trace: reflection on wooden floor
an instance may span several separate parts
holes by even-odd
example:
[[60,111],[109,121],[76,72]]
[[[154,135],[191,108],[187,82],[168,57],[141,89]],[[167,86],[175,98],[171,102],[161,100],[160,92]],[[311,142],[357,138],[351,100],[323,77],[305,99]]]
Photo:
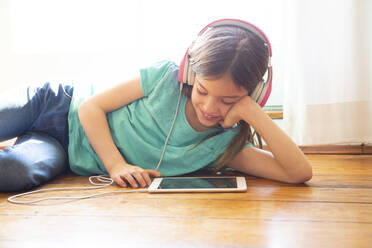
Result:
[[[12,194],[0,194],[0,247],[108,247],[112,246],[123,247],[341,247],[371,247],[372,241],[372,155],[307,155],[313,164],[314,172],[313,179],[305,184],[293,185],[246,176],[248,191],[244,193],[154,194],[143,193],[123,194],[113,194],[88,200],[56,201],[43,202],[33,205],[16,205],[8,203],[6,199]],[[41,188],[89,185],[87,178],[68,174],[57,179]],[[58,192],[45,195],[68,195],[87,194],[87,192]],[[123,190],[115,186],[96,191]]]

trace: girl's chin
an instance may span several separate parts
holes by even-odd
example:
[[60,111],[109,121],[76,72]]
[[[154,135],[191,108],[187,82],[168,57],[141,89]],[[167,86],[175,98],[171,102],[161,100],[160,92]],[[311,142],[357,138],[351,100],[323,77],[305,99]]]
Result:
[[218,126],[221,121],[219,118],[215,120],[208,120],[203,117],[204,116],[199,116],[198,119],[200,124],[205,127],[211,129],[209,128],[213,128],[217,126]]

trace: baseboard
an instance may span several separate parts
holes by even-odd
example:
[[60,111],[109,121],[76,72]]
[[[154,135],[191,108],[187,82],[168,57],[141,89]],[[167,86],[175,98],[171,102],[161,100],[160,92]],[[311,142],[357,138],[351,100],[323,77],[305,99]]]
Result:
[[[360,145],[321,145],[317,146],[299,146],[302,151],[306,154],[354,154],[358,155],[365,154],[372,155],[372,146]],[[266,150],[269,150],[268,146],[266,146],[262,147]]]
[[362,154],[372,154],[372,146],[370,145],[362,145]]
[[324,145],[322,146],[300,146],[300,149],[306,154],[363,154],[363,147],[360,145]]

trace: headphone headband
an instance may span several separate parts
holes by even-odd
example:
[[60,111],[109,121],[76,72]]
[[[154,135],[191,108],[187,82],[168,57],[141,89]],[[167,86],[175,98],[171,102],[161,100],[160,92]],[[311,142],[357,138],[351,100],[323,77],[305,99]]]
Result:
[[[198,36],[201,36],[208,28],[228,25],[233,26],[237,26],[252,32],[262,39],[262,41],[268,46],[269,59],[267,73],[267,79],[260,82],[252,93],[250,94],[251,98],[261,105],[262,108],[265,104],[271,92],[272,84],[272,69],[271,62],[272,52],[271,45],[268,38],[264,32],[256,26],[252,24],[242,20],[236,19],[221,19],[212,22],[206,26],[199,32]],[[192,70],[189,60],[189,50],[188,48],[181,62],[179,72],[178,79],[180,83],[185,83],[189,85],[193,85],[195,77],[195,74]]]

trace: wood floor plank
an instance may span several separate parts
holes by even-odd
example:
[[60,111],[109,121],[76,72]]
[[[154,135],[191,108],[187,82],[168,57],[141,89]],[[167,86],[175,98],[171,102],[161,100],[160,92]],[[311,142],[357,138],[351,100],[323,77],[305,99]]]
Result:
[[355,222],[372,224],[372,203],[346,203],[324,202],[305,202],[271,201],[256,201],[241,199],[210,199],[207,194],[205,198],[191,199],[186,196],[182,197],[173,197],[166,194],[154,198],[150,195],[143,195],[139,198],[132,195],[123,195],[101,199],[87,199],[85,200],[45,205],[29,206],[22,205],[16,206],[10,206],[10,204],[4,204],[0,205],[0,216],[23,215],[28,215],[44,217],[51,216],[103,216],[140,217],[161,217],[174,218],[181,217],[185,218],[244,219],[253,219],[289,221],[305,221],[348,222],[352,223]]
[[335,188],[372,188],[372,172],[371,174],[341,175],[315,175],[310,181],[306,183],[307,186],[312,187]]
[[367,174],[372,175],[372,155],[358,155],[360,156],[352,155],[308,155],[307,157],[310,161],[313,167],[315,175],[319,174],[324,175],[334,175],[338,174],[343,175],[358,175]]
[[246,247],[345,247],[356,247],[360,248],[369,247],[372,241],[370,233],[372,225],[368,224],[354,223],[300,222],[274,222],[270,220],[244,220],[234,219],[230,220],[222,219],[178,218],[149,217],[85,216],[78,217],[72,216],[53,216],[46,218],[41,222],[38,217],[8,216],[2,219],[7,223],[0,231],[0,246],[9,248],[16,247],[50,247],[106,247],[114,246],[127,247]]

